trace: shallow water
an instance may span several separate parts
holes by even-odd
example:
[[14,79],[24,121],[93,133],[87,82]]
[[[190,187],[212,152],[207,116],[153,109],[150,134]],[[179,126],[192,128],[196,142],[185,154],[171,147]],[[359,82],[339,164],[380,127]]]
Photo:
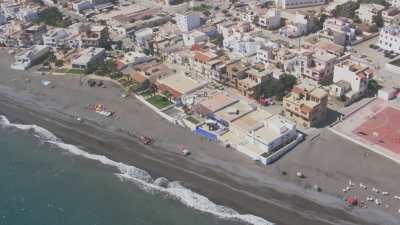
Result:
[[[253,220],[258,224],[264,224],[261,218],[239,214],[230,209],[213,204],[204,197],[196,194],[182,187],[176,182],[171,182],[167,188],[156,187],[149,183],[153,178],[144,171],[123,166],[104,157],[99,156],[96,160],[87,159],[90,154],[76,148],[77,152],[65,151],[66,146],[54,145],[46,141],[54,142],[54,137],[49,137],[52,133],[39,132],[35,129],[8,127],[3,124],[0,128],[0,180],[2,180],[0,187],[0,224],[20,225],[31,224],[51,225],[58,224],[89,224],[98,225],[102,224],[167,225],[215,225],[242,224],[236,221],[242,217],[246,221]],[[215,210],[217,214],[203,213],[208,210]],[[196,211],[189,207],[198,208]],[[220,217],[231,218],[228,220]]]

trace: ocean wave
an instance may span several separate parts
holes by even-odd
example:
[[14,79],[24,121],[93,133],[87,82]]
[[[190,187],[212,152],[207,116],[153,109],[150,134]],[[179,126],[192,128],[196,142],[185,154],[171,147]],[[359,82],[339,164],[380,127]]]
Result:
[[65,143],[49,131],[42,127],[35,125],[28,125],[11,123],[5,116],[0,115],[0,126],[5,127],[13,127],[27,131],[32,131],[35,137],[39,138],[42,141],[52,144],[73,154],[101,162],[102,164],[118,168],[119,172],[118,177],[132,181],[145,191],[151,193],[158,192],[166,194],[171,197],[176,199],[185,205],[196,210],[214,215],[223,219],[240,221],[255,225],[272,225],[274,224],[260,217],[248,214],[241,214],[230,208],[216,204],[204,196],[194,192],[189,189],[182,186],[179,182],[175,181],[170,182],[163,177],[163,185],[160,185],[160,178],[155,179],[146,171],[133,166],[111,160],[105,156],[101,155],[92,154],[81,149],[74,145]]

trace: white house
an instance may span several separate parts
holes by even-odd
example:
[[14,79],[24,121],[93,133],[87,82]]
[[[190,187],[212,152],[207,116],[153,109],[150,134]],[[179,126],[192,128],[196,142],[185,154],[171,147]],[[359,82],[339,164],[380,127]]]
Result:
[[322,31],[319,32],[319,36],[322,38],[328,39],[336,44],[343,46],[349,45],[354,43],[360,40],[362,38],[357,36],[357,33],[361,33],[355,25],[354,25],[352,20],[347,18],[342,17],[340,18],[327,18],[324,23]]
[[381,48],[385,50],[394,51],[400,53],[400,26],[398,25],[394,25],[392,26],[388,26],[384,27],[380,30],[377,45]]
[[389,0],[385,1],[388,2],[392,7],[396,7],[400,8],[400,0]]
[[400,23],[400,10],[399,8],[391,7],[383,11],[382,12],[382,16],[384,23],[385,26],[394,25],[399,25]]
[[368,85],[368,81],[371,80],[374,74],[374,70],[368,66],[364,64],[356,62],[349,59],[335,65],[334,68],[333,83],[334,83],[331,87],[330,94],[337,97],[346,97],[346,99],[356,99],[364,93],[367,89]]
[[85,70],[87,69],[89,63],[94,61],[95,60],[103,60],[105,57],[105,49],[103,48],[99,48],[89,47],[91,48],[84,49],[80,54],[80,56],[75,59],[74,58],[71,62],[72,68],[80,69]]
[[326,0],[275,0],[275,4],[276,6],[284,9],[297,8],[301,8],[315,6],[326,4]]
[[304,14],[300,12],[296,11],[295,17],[291,18],[290,17],[290,22],[284,27],[282,27],[279,31],[280,34],[287,37],[293,38],[302,36],[308,34],[310,31],[310,29],[313,25],[313,21],[310,16]]
[[43,41],[43,45],[54,48],[60,47],[66,44],[66,39],[67,39],[69,35],[65,29],[61,28],[56,28],[49,30],[46,34],[42,35]]
[[296,125],[294,123],[290,122],[285,118],[279,115],[275,115],[270,117],[263,121],[263,124],[255,128],[248,132],[247,137],[251,143],[257,146],[262,149],[267,153],[275,150],[279,148],[296,139],[297,135]]
[[356,11],[358,16],[363,23],[371,25],[373,24],[373,18],[381,13],[385,8],[384,6],[376,4],[360,4],[360,8],[357,10]]
[[204,33],[197,30],[193,30],[195,31],[183,33],[183,41],[185,46],[191,46],[198,43],[205,42],[209,40],[209,37]]
[[21,21],[26,22],[32,22],[37,20],[38,18],[37,10],[32,8],[23,8],[17,13],[16,14],[16,18]]
[[142,47],[146,47],[147,46],[147,42],[151,40],[152,39],[154,34],[153,33],[153,29],[151,28],[144,28],[139,30],[134,33],[137,44]]
[[15,55],[15,58],[16,62],[11,65],[11,68],[17,70],[25,70],[37,63],[42,59],[48,55],[50,51],[48,47],[43,45],[36,45],[29,48],[25,51],[19,54]]
[[93,4],[89,1],[87,0],[83,0],[79,2],[73,2],[72,5],[73,10],[77,12],[78,13],[79,13],[84,10],[91,9],[93,8]]
[[0,25],[2,25],[6,23],[7,23],[7,19],[5,15],[0,11]]
[[200,17],[197,13],[193,12],[188,12],[184,13],[177,13],[175,18],[176,20],[177,25],[181,31],[186,32],[190,31],[196,28],[200,27],[201,23]]
[[269,30],[279,28],[281,25],[281,14],[280,10],[276,9],[277,8],[274,8],[267,10],[265,14],[259,15],[258,24],[259,25],[264,28]]

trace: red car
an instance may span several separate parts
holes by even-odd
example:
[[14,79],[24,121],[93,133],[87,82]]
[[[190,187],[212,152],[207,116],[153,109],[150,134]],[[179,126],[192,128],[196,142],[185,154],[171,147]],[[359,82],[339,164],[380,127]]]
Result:
[[151,138],[147,136],[141,136],[140,138],[143,144],[148,145],[150,145],[152,142],[153,141],[152,138]]

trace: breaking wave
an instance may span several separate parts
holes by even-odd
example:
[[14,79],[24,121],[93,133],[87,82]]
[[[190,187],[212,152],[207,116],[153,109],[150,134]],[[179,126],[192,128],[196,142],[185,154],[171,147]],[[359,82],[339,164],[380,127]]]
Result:
[[162,193],[176,199],[185,205],[196,210],[214,215],[223,219],[240,221],[255,225],[272,225],[274,224],[260,217],[248,214],[241,214],[230,208],[216,204],[204,196],[194,192],[189,189],[182,186],[179,182],[175,181],[170,182],[165,178],[160,178],[154,179],[147,171],[123,163],[114,161],[102,155],[91,154],[78,148],[77,146],[65,143],[48,130],[36,125],[28,125],[11,123],[5,116],[0,115],[0,126],[5,127],[12,127],[27,131],[31,131],[35,137],[44,142],[52,144],[73,154],[101,162],[103,164],[117,168],[121,172],[116,175],[123,179],[130,180],[147,192],[154,193]]

